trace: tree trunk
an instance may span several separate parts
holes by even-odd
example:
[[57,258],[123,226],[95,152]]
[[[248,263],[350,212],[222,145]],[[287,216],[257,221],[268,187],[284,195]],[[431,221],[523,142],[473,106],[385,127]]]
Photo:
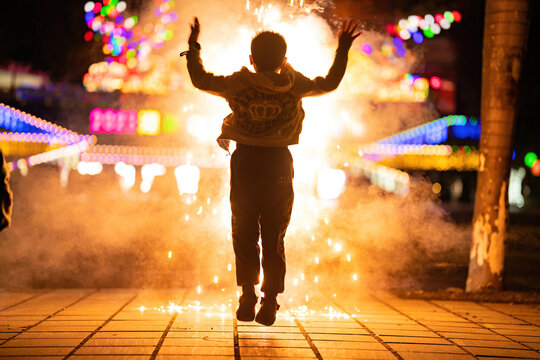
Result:
[[511,144],[514,125],[519,76],[528,33],[528,0],[486,0],[483,47],[482,80],[480,158],[473,221],[473,228],[469,270],[465,291],[501,290],[508,214],[508,198],[507,193],[511,154]]

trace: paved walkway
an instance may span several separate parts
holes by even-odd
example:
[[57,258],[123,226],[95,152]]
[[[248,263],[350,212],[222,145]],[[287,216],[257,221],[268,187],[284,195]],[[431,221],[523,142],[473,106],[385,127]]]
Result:
[[386,293],[356,295],[354,300],[313,296],[305,306],[293,306],[285,301],[275,325],[267,328],[254,323],[237,322],[232,316],[236,303],[236,293],[197,294],[197,290],[153,290],[141,291],[133,289],[59,289],[53,290],[18,291],[0,290],[0,359],[204,359],[421,359],[540,359],[540,306],[467,302],[403,300]]

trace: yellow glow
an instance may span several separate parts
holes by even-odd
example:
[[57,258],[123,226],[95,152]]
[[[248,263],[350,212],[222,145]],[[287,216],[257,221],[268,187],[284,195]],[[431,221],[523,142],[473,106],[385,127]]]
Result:
[[201,285],[198,285],[197,288],[197,293],[200,294],[201,294],[202,290]]
[[159,111],[153,110],[140,110],[138,113],[138,126],[137,133],[140,135],[150,135],[152,136],[160,134],[161,122],[161,115]]
[[172,251],[169,251],[168,254],[168,258],[171,259],[172,257]]

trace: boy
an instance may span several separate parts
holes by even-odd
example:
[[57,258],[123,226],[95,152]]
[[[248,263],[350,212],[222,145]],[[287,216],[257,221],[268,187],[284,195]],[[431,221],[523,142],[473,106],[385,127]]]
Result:
[[[259,32],[251,42],[250,62],[256,70],[254,74],[245,67],[229,76],[216,76],[205,71],[200,56],[200,46],[197,41],[200,31],[199,21],[195,17],[188,42],[187,67],[194,87],[226,99],[233,112],[224,119],[221,135],[217,139],[219,145],[228,152],[230,139],[236,141],[237,145],[231,157],[231,187],[230,198],[232,214],[232,236],[235,255],[237,284],[243,288],[236,314],[238,321],[254,321],[269,327],[274,323],[279,306],[276,299],[278,294],[284,292],[285,263],[284,238],[290,218],[294,198],[292,158],[287,146],[297,144],[304,116],[301,101],[301,97],[319,95],[336,89],[344,74],[347,63],[348,52],[353,42],[361,33],[354,34],[357,24],[350,21],[345,23],[339,33],[339,44],[334,61],[326,77],[318,77],[311,80],[293,69],[286,61],[286,42],[280,34],[268,31]],[[264,294],[259,311],[255,314],[255,307],[258,301],[254,286],[259,283],[260,260],[259,234],[262,242],[262,265],[264,277],[261,290]]]

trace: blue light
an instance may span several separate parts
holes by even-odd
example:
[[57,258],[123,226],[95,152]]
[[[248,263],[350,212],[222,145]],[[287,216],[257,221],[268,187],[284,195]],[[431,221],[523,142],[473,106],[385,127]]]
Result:
[[478,121],[471,121],[470,119],[468,122],[466,118],[462,119],[455,119],[458,120],[452,128],[452,132],[455,138],[462,139],[479,140],[480,138],[481,130],[480,125]]
[[396,55],[399,57],[404,57],[406,53],[406,50],[403,48],[396,48]]
[[428,123],[406,130],[377,142],[379,144],[439,144],[448,140],[449,134],[448,128],[451,127],[453,138],[476,140],[480,140],[480,124],[476,116],[469,119],[463,115],[449,115]]
[[413,41],[418,44],[419,44],[423,43],[424,37],[421,33],[417,32],[414,32],[412,35]]

